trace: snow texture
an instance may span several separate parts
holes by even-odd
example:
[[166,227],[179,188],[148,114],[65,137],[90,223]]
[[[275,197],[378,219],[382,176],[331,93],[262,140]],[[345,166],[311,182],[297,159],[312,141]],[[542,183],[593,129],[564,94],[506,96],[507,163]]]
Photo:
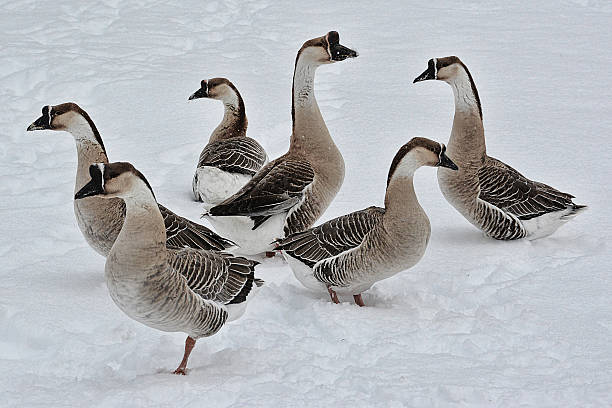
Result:
[[[612,401],[612,287],[610,231],[611,124],[612,6],[604,0],[517,2],[498,1],[374,2],[201,1],[64,1],[0,0],[0,256],[0,405],[36,407],[197,406],[232,407],[281,406],[422,407],[445,406],[608,406]],[[112,303],[103,280],[104,259],[89,248],[76,226],[72,203],[76,158],[74,142],[66,132],[25,132],[43,105],[74,101],[87,111],[98,126],[112,161],[130,161],[147,176],[162,204],[197,221],[202,206],[192,200],[191,183],[199,152],[222,116],[222,104],[186,101],[202,79],[224,75],[234,82],[244,97],[249,123],[248,134],[261,142],[272,159],[287,150],[291,124],[291,81],[295,55],[303,41],[338,29],[342,43],[359,51],[359,58],[319,68],[315,90],[324,118],[346,161],[345,183],[323,219],[382,203],[388,166],[398,147],[416,135],[447,142],[453,115],[453,94],[447,84],[431,81],[412,85],[432,57],[458,55],[472,71],[482,100],[489,152],[534,179],[571,193],[591,208],[544,240],[500,242],[485,238],[444,201],[436,182],[435,169],[419,169],[415,182],[420,201],[432,221],[432,239],[423,260],[415,267],[377,284],[364,295],[365,309],[345,297],[340,305],[331,304],[326,293],[312,293],[300,285],[280,257],[263,261],[257,274],[266,281],[243,317],[196,344],[186,377],[170,374],[180,361],[185,335],[158,332],[129,319]]]

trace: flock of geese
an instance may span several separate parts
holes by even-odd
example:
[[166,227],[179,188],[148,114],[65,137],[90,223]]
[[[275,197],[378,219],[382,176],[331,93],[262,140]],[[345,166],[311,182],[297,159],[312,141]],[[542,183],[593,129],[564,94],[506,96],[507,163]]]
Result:
[[281,251],[297,278],[307,289],[328,291],[333,303],[339,303],[338,295],[353,295],[356,304],[364,306],[361,294],[374,284],[416,264],[425,252],[431,233],[428,217],[418,202],[413,185],[413,175],[420,166],[438,167],[438,183],[447,201],[489,237],[502,240],[545,237],[586,207],[572,203],[572,196],[542,183],[531,181],[503,162],[487,155],[480,100],[473,78],[464,63],[457,56],[430,59],[426,70],[413,81],[441,80],[453,87],[455,111],[449,145],[418,137],[403,145],[393,158],[387,178],[384,208],[372,206],[312,227],[332,201],[343,183],[345,167],[342,155],[328,132],[314,94],[314,75],[318,66],[357,57],[358,53],[340,44],[337,31],[305,42],[298,52],[295,64],[291,113],[293,123],[289,151],[270,162],[260,143],[246,136],[248,123],[243,100],[236,87],[226,78],[203,80],[200,88],[188,99],[211,98],[224,102],[224,115],[200,155],[192,185],[195,199],[203,203],[206,217],[218,233],[177,215],[158,202],[146,178],[128,162],[110,163],[102,138],[90,116],[74,102],[42,107],[42,114],[27,130],[53,130],[70,132],[76,141],[78,160],[75,188],[74,209],[78,225],[88,244],[106,259],[105,274],[110,295],[118,307],[131,318],[158,330],[187,333],[184,356],[175,373],[185,375],[188,358],[197,339],[215,334],[226,322],[240,317],[255,288],[264,283],[253,274],[257,262],[243,256]]

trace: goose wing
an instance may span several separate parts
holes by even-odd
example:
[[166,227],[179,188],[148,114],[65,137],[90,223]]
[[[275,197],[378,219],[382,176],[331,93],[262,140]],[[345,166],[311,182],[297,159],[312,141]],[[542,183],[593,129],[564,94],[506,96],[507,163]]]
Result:
[[381,224],[385,209],[373,206],[368,208],[335,218],[318,226],[302,232],[296,233],[277,241],[278,245],[276,249],[284,251],[288,255],[311,267],[323,260],[337,256],[361,245],[365,237],[377,224]]
[[190,288],[205,299],[214,301],[224,304],[232,304],[244,302],[254,283],[260,287],[263,281],[254,277],[254,269],[258,262],[241,257],[236,257],[230,254],[218,252],[197,250],[190,248],[181,248],[179,249],[171,249],[171,266],[185,278]]
[[513,168],[494,158],[488,158],[484,165],[478,171],[478,181],[480,189],[479,198],[505,211],[515,215],[522,220],[526,220],[540,216],[546,213],[562,210],[575,204],[571,201],[574,196],[559,191],[545,184],[529,180]]
[[255,220],[254,230],[271,216],[288,210],[299,202],[307,188],[311,185],[314,179],[314,171],[307,161],[295,159],[286,159],[282,157],[269,163],[260,170],[241,190],[218,205],[209,209],[209,214],[213,216],[248,216]]
[[201,153],[198,162],[198,167],[202,167],[206,166],[219,168],[221,170],[231,173],[236,173],[250,175],[254,175],[263,166],[267,159],[266,153],[262,146],[252,138],[240,137],[216,141],[207,145]]
[[220,251],[236,245],[232,242],[222,237],[204,226],[191,221],[177,215],[162,205],[158,204],[161,213],[165,224],[167,236],[167,245],[174,247],[189,247],[199,249]]

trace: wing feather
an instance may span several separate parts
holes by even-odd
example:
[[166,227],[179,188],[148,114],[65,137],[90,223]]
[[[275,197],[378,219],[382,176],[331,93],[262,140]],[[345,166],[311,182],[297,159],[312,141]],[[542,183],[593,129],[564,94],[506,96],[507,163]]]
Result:
[[267,156],[265,151],[259,143],[253,139],[245,137],[240,137],[216,141],[208,144],[201,153],[198,162],[198,167],[214,167],[230,173],[236,173],[250,175],[254,175],[260,170],[267,160]]
[[258,262],[241,257],[236,257],[230,254],[219,252],[197,250],[190,248],[182,248],[180,249],[171,249],[171,266],[185,278],[190,288],[205,299],[214,301],[224,304],[231,304],[244,302],[254,283],[260,286],[262,281],[254,278],[254,269]]
[[478,179],[480,190],[478,198],[516,216],[523,221],[540,216],[547,213],[562,210],[576,205],[572,202],[573,196],[559,191],[545,184],[529,180],[513,168],[494,158],[488,158],[484,166],[478,170]]
[[311,267],[323,260],[339,255],[344,252],[359,247],[366,236],[375,226],[381,222],[385,210],[378,207],[370,207],[328,221],[318,226],[302,232],[296,233],[277,241],[278,245],[277,249],[282,250],[288,255]]
[[301,199],[305,191],[314,179],[314,172],[310,164],[306,161],[291,159],[285,159],[281,157],[263,167],[241,190],[218,205],[209,210],[209,214],[213,216],[235,216],[266,217],[286,211],[298,203]]
[[158,204],[165,224],[167,236],[167,245],[174,247],[189,247],[199,249],[221,251],[236,245],[234,243],[220,236],[206,227],[179,216],[174,213],[162,205]]

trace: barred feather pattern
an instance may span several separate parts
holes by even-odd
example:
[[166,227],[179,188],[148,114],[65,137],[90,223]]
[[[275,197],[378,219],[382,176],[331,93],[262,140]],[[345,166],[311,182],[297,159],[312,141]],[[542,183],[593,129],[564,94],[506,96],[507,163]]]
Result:
[[517,217],[512,214],[503,211],[493,205],[479,199],[476,200],[476,209],[473,215],[473,219],[478,220],[478,227],[487,235],[495,239],[504,240],[520,239],[526,236],[526,231]]
[[366,209],[335,218],[307,231],[296,233],[278,241],[278,249],[312,267],[317,263],[323,260],[340,254],[362,244],[365,237],[377,224],[381,223],[385,210],[381,208],[372,206]]
[[521,221],[535,218],[549,213],[577,207],[572,201],[573,196],[559,191],[545,184],[529,180],[513,168],[492,157],[486,157],[484,164],[477,172],[479,190],[475,218],[484,232],[493,238],[502,240],[519,239],[527,236],[527,232]]
[[234,304],[244,302],[253,285],[254,279],[254,269],[258,262],[241,257],[236,257],[231,254],[207,251],[201,251],[188,248],[172,251],[171,264],[172,268],[183,276],[186,280],[189,288],[204,298],[225,304]]
[[286,211],[298,203],[302,198],[304,192],[314,179],[314,172],[311,166],[307,161],[292,159],[286,159],[282,156],[266,165],[239,191],[231,197],[209,210],[211,216],[235,216],[266,217]]
[[562,210],[574,205],[572,201],[574,196],[559,191],[545,184],[529,180],[513,168],[494,158],[488,157],[484,165],[479,169],[478,176],[480,191],[479,198],[497,207],[514,215],[521,220],[528,220],[550,212]]
[[197,168],[206,166],[215,167],[226,172],[244,174],[253,176],[260,170],[267,160],[266,152],[260,144],[252,138],[244,137],[234,137],[234,138],[219,140],[208,144],[200,154]]
[[234,243],[220,236],[206,227],[179,216],[174,213],[162,205],[158,204],[161,213],[165,223],[167,238],[167,246],[172,247],[187,247],[208,250],[222,251],[235,245]]

